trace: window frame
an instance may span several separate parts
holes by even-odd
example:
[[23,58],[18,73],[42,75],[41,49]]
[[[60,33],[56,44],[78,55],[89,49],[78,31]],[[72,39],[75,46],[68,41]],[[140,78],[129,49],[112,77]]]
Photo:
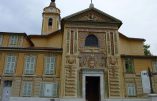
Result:
[[[99,40],[96,35],[93,34],[90,34],[85,38],[85,47],[99,47]],[[94,41],[93,40],[94,40]],[[92,42],[93,41],[93,42]]]
[[[44,67],[45,69],[44,69],[44,75],[55,75],[56,74],[56,56],[53,55],[48,55],[44,57]],[[53,61],[53,63],[51,63]],[[53,65],[53,67],[51,67]],[[50,59],[50,60],[47,59]],[[49,61],[49,63],[48,62]],[[50,61],[51,61],[51,62]],[[48,69],[48,70],[47,70]],[[48,71],[48,72],[47,72]]]
[[135,83],[127,83],[126,86],[127,84],[127,89],[126,87],[127,92],[127,96],[130,97],[136,97],[137,95],[136,87]]
[[51,26],[53,26],[53,18],[49,18],[48,20],[48,24],[49,28]]
[[153,68],[154,72],[157,72],[157,61],[156,59],[153,63]]
[[[124,58],[124,67],[125,67],[125,72],[128,73],[132,74],[132,73],[135,73],[135,67],[134,67],[134,59],[130,57]],[[126,65],[128,65],[126,66]],[[128,66],[128,67],[127,66]]]
[[[9,75],[11,75],[15,73],[16,69],[17,60],[17,56],[12,54],[8,54],[5,58],[6,58],[5,61],[5,65],[4,74]],[[10,58],[10,59],[9,60],[9,58]]]
[[[42,82],[40,85],[40,96],[43,97],[48,97],[57,98],[58,96],[58,90],[59,86],[57,82],[52,82],[54,83],[48,82]],[[46,85],[51,85],[52,86],[51,91],[52,95],[50,96],[46,96],[44,93],[46,89]],[[54,87],[55,87],[55,88],[54,89]]]
[[3,35],[0,35],[0,46],[4,45],[3,44]]
[[[27,97],[28,97],[32,96],[33,90],[33,83],[30,81],[23,81],[23,83],[22,87],[23,85],[22,90],[22,96]],[[25,89],[25,87],[26,87],[26,88]],[[29,92],[29,90],[30,90],[30,91]]]
[[12,47],[18,46],[19,40],[19,35],[10,35],[9,42],[9,46]]
[[34,75],[35,74],[36,62],[36,56],[34,55],[26,55],[25,57],[24,70],[24,75]]

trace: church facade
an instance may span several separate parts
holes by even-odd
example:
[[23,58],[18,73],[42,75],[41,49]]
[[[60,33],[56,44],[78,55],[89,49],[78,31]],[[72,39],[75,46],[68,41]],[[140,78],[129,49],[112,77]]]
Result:
[[[49,6],[44,8],[43,14],[42,29],[41,35],[27,35],[26,33],[6,32],[0,32],[0,95],[2,101],[23,101],[27,100],[34,101],[36,100],[41,101],[67,101],[71,100],[86,101],[129,101],[149,101],[148,95],[152,88],[155,93],[157,93],[157,76],[155,75],[157,71],[157,56],[145,56],[143,47],[145,39],[139,38],[131,38],[126,36],[118,31],[123,22],[111,16],[95,8],[93,4],[88,8],[61,19],[60,16],[60,10],[56,7],[55,0],[52,0]],[[152,75],[150,79],[147,73],[149,67]]]

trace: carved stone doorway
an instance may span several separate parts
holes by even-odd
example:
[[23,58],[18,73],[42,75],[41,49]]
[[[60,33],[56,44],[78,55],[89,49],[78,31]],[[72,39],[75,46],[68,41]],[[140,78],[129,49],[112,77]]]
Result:
[[100,77],[94,77],[86,76],[86,101],[100,101]]
[[[104,99],[104,90],[105,92],[104,86],[105,82],[104,81],[104,70],[102,69],[88,69],[86,68],[85,70],[85,68],[81,70],[82,74],[82,95],[85,101],[103,101]],[[95,94],[95,92],[99,94],[98,95],[94,95],[97,100],[91,100],[87,97],[91,96],[89,95],[93,93]],[[94,87],[95,89],[94,88],[92,92],[89,91],[90,88],[88,87]]]

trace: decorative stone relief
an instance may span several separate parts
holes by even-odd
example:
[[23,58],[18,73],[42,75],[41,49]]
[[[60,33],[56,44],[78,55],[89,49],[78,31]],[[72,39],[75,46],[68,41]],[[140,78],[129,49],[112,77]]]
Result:
[[113,57],[109,57],[109,64],[112,65],[116,65],[118,63],[117,58],[116,58],[112,56]]
[[66,63],[69,64],[75,64],[76,62],[76,57],[72,56],[67,56],[66,59]]
[[103,16],[97,12],[93,10],[89,11],[85,13],[80,14],[79,16],[76,16],[70,19],[73,21],[86,21],[91,20],[105,22],[111,22],[109,21],[113,22],[112,19],[108,18],[110,17]]
[[94,68],[100,68],[105,67],[106,63],[106,59],[104,54],[96,53],[81,53],[80,56],[80,63],[79,61],[80,67],[85,68],[85,67]]
[[75,66],[71,65],[67,65],[65,68],[65,96],[76,96],[77,92],[77,68]]

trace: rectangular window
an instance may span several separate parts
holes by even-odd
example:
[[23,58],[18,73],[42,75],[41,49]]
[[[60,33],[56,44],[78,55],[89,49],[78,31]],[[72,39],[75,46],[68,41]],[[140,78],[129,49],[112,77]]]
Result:
[[126,58],[125,61],[125,69],[127,73],[134,73],[134,68],[133,59],[131,58]]
[[157,61],[154,61],[153,64],[154,72],[157,72]]
[[58,95],[58,84],[56,83],[42,83],[41,86],[41,96],[46,97],[57,97]]
[[136,96],[136,91],[135,84],[133,83],[128,83],[127,86],[127,95],[130,96]]
[[32,94],[32,82],[24,82],[23,85],[23,90],[22,95],[25,96],[31,96]]
[[18,44],[19,36],[17,35],[11,35],[10,38],[9,42],[9,46],[17,46]]
[[45,75],[50,75],[55,74],[55,57],[53,56],[46,56],[45,59]]
[[29,75],[33,75],[35,71],[36,57],[31,55],[29,56],[25,56],[25,67],[24,74]]
[[3,40],[3,35],[0,35],[0,46],[2,46]]
[[7,56],[6,57],[5,70],[5,72],[3,73],[8,74],[13,74],[15,72],[16,62],[16,56],[15,55],[11,55],[11,54]]

